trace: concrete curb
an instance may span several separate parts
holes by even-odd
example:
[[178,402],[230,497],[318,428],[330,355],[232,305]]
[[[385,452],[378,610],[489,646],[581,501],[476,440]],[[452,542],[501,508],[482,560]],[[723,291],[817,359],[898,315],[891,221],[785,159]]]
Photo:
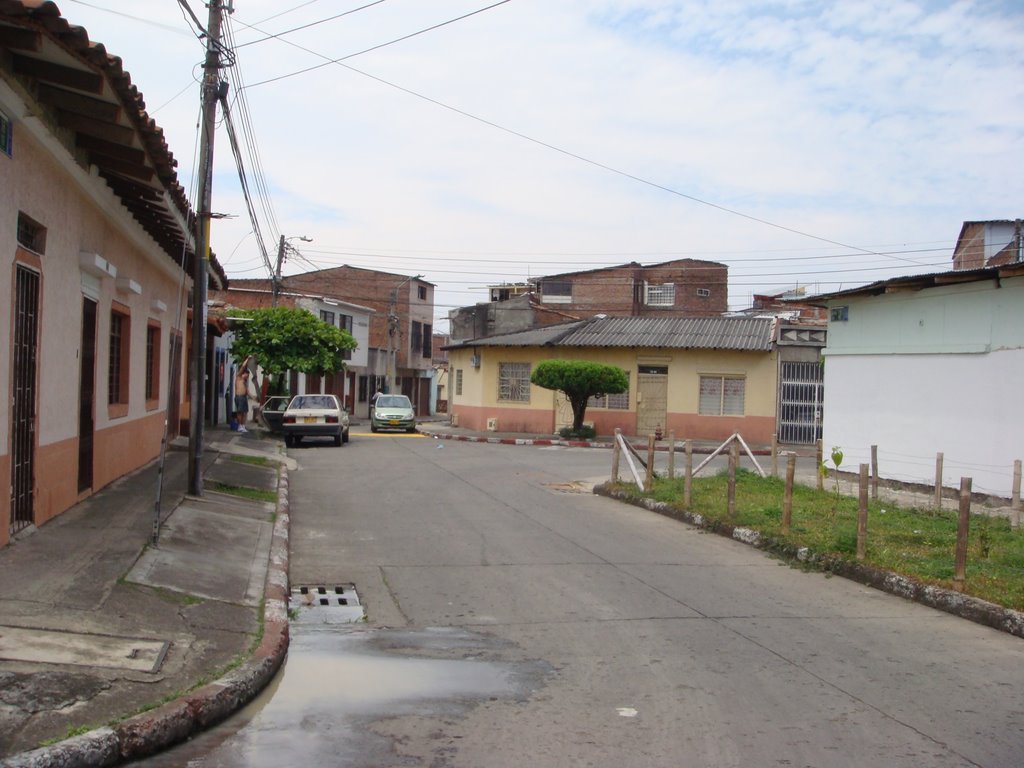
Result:
[[0,762],[5,768],[92,768],[96,766],[111,766],[145,757],[166,749],[224,720],[254,698],[271,681],[283,662],[289,646],[288,600],[289,530],[289,485],[286,465],[281,464],[278,492],[278,503],[264,592],[264,620],[262,641],[249,659],[220,679],[188,693],[158,708],[130,718],[113,727],[103,727],[49,746],[11,756]]
[[940,587],[924,584],[905,576],[835,556],[820,554],[765,535],[755,530],[708,520],[702,515],[680,509],[670,504],[649,499],[636,499],[621,491],[612,488],[606,483],[594,487],[594,493],[652,511],[776,554],[787,559],[806,564],[818,570],[829,572],[902,598],[911,600],[1024,639],[1024,613]]
[[[509,445],[574,447],[610,449],[614,446],[612,442],[577,440],[571,440],[559,438],[531,438],[489,437],[474,435],[461,435],[423,431],[424,434],[436,439],[478,443]],[[639,452],[647,451],[647,443],[630,443]],[[655,445],[655,452],[668,452],[669,445]],[[713,452],[702,447],[694,447],[694,453],[704,454]],[[762,449],[752,449],[755,455],[770,455],[770,451]],[[677,442],[676,452],[681,454],[684,447]]]

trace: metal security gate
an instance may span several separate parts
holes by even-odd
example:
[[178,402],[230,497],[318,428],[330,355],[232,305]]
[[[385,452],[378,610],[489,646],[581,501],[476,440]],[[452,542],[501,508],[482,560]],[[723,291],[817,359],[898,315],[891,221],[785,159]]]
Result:
[[19,265],[16,269],[14,311],[13,368],[11,444],[11,516],[10,531],[12,535],[32,525],[34,521],[34,464],[35,436],[40,278],[38,273]]
[[823,395],[823,366],[817,362],[781,362],[778,419],[778,440],[783,443],[812,444],[822,437]]

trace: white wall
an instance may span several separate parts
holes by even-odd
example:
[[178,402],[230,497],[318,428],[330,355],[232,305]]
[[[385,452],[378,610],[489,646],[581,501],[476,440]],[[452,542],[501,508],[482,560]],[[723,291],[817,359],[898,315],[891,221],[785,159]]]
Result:
[[936,452],[944,452],[944,485],[958,489],[961,475],[973,477],[973,490],[1005,497],[1010,496],[1014,459],[1024,459],[1024,409],[1019,404],[1019,391],[1024,381],[1024,348],[983,354],[834,356],[826,359],[823,443],[826,457],[833,445],[844,450],[843,468],[856,472],[859,463],[870,463],[870,445],[878,445],[880,477],[929,484],[934,482]]

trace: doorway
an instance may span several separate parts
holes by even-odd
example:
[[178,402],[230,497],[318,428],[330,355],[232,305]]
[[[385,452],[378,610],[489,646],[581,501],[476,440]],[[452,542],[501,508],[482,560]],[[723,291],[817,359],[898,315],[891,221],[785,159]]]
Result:
[[667,366],[638,366],[637,429],[637,435],[642,436],[655,433],[659,429],[665,431],[667,415],[667,379],[668,370]]
[[95,371],[97,303],[87,297],[83,297],[79,410],[78,470],[78,492],[81,493],[93,486],[95,406]]

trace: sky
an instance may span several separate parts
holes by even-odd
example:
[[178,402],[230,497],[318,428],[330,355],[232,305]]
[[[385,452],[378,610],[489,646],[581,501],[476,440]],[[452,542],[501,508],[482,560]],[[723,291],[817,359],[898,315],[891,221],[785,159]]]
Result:
[[[250,221],[222,114],[215,145],[213,249],[230,278],[268,277],[261,243],[273,263],[281,235],[290,239],[285,275],[344,264],[418,276],[435,284],[435,331],[446,331],[448,310],[487,300],[486,285],[631,262],[650,264],[678,258],[706,259],[729,265],[730,309],[750,307],[751,295],[806,287],[808,293],[833,291],[891,277],[950,269],[952,250],[963,222],[1024,217],[1024,4],[1017,0],[925,1],[693,0],[235,0],[224,25],[234,64],[224,72],[258,226]],[[178,161],[179,181],[194,201],[203,43],[176,0],[57,0],[63,16],[121,59]],[[205,27],[208,9],[197,0],[187,1]]]

